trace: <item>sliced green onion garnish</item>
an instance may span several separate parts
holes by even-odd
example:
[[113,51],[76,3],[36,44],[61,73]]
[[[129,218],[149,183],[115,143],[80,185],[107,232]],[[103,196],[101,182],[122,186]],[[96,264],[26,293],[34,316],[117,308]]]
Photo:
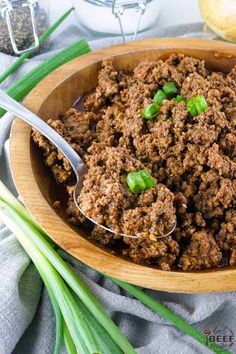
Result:
[[178,103],[182,102],[186,102],[186,98],[184,96],[178,95],[176,97],[171,100]]
[[146,184],[145,186],[145,181],[139,176],[137,172],[132,172],[127,175],[126,181],[130,189],[133,193],[139,193],[145,190]]
[[187,109],[189,113],[192,117],[196,116],[206,111],[208,107],[208,105],[204,97],[205,96],[196,96],[187,101]]
[[169,96],[174,95],[178,93],[178,89],[175,84],[174,82],[168,82],[162,87],[164,88],[162,88],[166,95]]
[[155,103],[156,103],[161,106],[162,105],[162,101],[167,98],[167,96],[165,92],[163,90],[159,89],[158,89],[153,99]]
[[145,190],[151,188],[155,185],[155,182],[152,177],[148,172],[147,170],[139,170],[141,171],[134,172],[130,172],[127,176],[126,181],[132,193],[140,193]]
[[146,189],[148,189],[154,187],[155,183],[154,179],[152,177],[148,172],[148,171],[144,169],[145,170],[142,170],[138,172],[141,178],[144,180]]
[[151,104],[142,110],[142,115],[144,119],[148,120],[152,119],[158,114],[160,110],[160,106],[154,102],[154,103]]
[[139,172],[138,172],[134,178],[136,181],[136,186],[138,186],[138,190],[139,188],[141,192],[142,191],[146,189],[146,185],[145,181],[142,177]]

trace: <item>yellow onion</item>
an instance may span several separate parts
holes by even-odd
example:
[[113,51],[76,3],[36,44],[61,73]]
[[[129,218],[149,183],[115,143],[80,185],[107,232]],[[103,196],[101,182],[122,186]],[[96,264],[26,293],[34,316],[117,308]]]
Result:
[[203,17],[207,25],[212,30],[222,38],[228,41],[236,42],[236,0],[199,0],[200,10]]

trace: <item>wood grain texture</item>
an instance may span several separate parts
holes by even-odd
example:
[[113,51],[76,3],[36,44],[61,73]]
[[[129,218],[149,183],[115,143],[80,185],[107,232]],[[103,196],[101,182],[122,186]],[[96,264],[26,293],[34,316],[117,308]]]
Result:
[[[13,124],[10,140],[10,149],[12,170],[16,186],[23,201],[28,209],[54,241],[73,256],[93,268],[125,281],[148,288],[172,292],[180,292],[195,293],[236,290],[236,267],[228,267],[219,269],[202,271],[188,273],[179,271],[166,272],[153,267],[138,265],[110,253],[87,240],[82,231],[74,228],[66,222],[64,214],[60,214],[52,207],[51,186],[51,177],[42,164],[42,160],[31,142],[30,137],[31,127],[17,118]],[[196,39],[154,39],[137,42],[133,42],[104,49],[85,55],[66,64],[52,73],[36,86],[34,90],[26,97],[24,104],[45,120],[50,118],[54,119],[60,114],[65,112],[78,96],[90,91],[96,84],[100,61],[106,57],[112,57],[115,65],[120,69],[132,69],[142,60],[154,60],[167,57],[174,52],[179,52],[206,60],[206,64],[210,69],[228,72],[236,63],[236,46],[222,42]]]

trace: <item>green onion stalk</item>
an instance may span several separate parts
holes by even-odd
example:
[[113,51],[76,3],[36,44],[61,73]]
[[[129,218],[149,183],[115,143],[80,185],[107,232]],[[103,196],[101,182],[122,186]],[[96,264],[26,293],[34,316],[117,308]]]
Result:
[[[139,300],[148,307],[155,312],[161,316],[165,318],[183,332],[190,336],[196,340],[203,345],[208,347],[207,343],[207,339],[205,335],[186,322],[186,321],[169,309],[164,305],[155,300],[137,287],[114,278],[104,274],[108,278],[113,282]],[[217,354],[232,354],[231,352],[225,349],[225,350],[214,342],[210,342],[209,349],[213,352]]]
[[[29,222],[30,216],[26,210],[11,194],[0,181],[0,218],[15,235],[34,263],[48,291],[55,312],[60,322],[57,326],[57,331],[59,338],[61,337],[62,315],[65,323],[63,326],[64,332],[63,337],[67,344],[73,349],[72,341],[77,351],[83,353],[108,353],[112,354],[117,353],[134,354],[135,351],[124,335],[106,313],[102,306],[98,303],[96,299],[90,292],[82,281],[68,265],[60,257],[41,232],[37,223],[33,220]],[[78,302],[73,293],[78,297],[83,306]],[[88,323],[87,318],[88,310],[90,314],[90,319]],[[58,305],[62,314],[60,315],[57,305]],[[60,344],[60,339],[58,340],[58,347]],[[92,316],[94,318],[91,322]],[[105,346],[105,349],[101,349]]]
[[[63,340],[69,354],[81,353],[122,354],[120,353],[132,354],[136,352],[131,345],[115,324],[108,316],[102,307],[90,292],[82,281],[60,256],[45,238],[45,234],[37,223],[23,206],[8,190],[0,180],[0,218],[15,235],[34,263],[46,287],[55,313],[56,321],[56,342],[54,354],[58,354]],[[208,347],[205,335],[196,329],[179,316],[165,306],[154,299],[140,289],[132,285],[105,275],[109,279],[124,289],[156,313],[165,318],[183,332],[207,347],[213,352],[219,354],[232,354],[229,350],[224,350],[214,342]]]
[[[90,47],[85,39],[81,39],[70,46],[60,51],[43,62],[36,67],[31,70],[24,75],[18,80],[7,88],[6,93],[17,101],[21,101],[40,81],[50,73],[62,65],[78,57],[91,51]],[[0,108],[0,118],[7,112],[4,109]]]
[[[23,63],[27,58],[31,56],[33,52],[31,51],[27,51],[18,57],[8,68],[0,77],[0,83],[2,83],[6,78],[17,70]],[[39,37],[39,43],[40,45],[44,44],[49,37],[59,26],[70,14],[74,9],[74,7],[72,7],[61,16],[50,28]]]
[[64,321],[64,326],[63,330],[64,336],[64,343],[67,350],[67,353],[70,354],[77,354],[77,352],[76,348],[72,339],[69,331],[67,326],[65,322]]

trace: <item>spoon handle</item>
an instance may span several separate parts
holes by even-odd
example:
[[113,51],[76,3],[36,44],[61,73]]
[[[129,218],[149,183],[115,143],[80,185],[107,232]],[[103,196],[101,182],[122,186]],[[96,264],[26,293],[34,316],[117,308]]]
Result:
[[45,122],[35,114],[9,96],[4,91],[0,90],[0,106],[6,110],[17,116],[36,129],[58,148],[67,159],[70,163],[74,171],[77,176],[84,172],[86,170],[86,166],[81,158],[66,141],[66,140]]

